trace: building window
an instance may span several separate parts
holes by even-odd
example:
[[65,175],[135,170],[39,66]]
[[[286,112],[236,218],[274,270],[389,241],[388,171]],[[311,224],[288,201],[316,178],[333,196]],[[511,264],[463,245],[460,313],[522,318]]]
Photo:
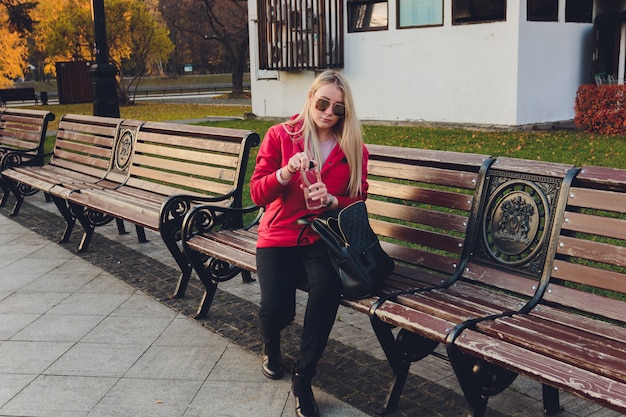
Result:
[[398,12],[398,28],[416,27],[425,26],[439,26],[443,25],[443,0],[398,0],[397,6]]
[[319,70],[329,68],[342,68],[344,60],[344,17],[343,0],[257,0],[258,14],[258,26],[259,70],[282,70],[287,71],[310,70]]
[[593,7],[593,0],[567,0],[566,4],[565,13],[565,22],[588,23],[592,23]]
[[527,21],[551,21],[555,22],[558,21],[558,0],[527,0]]
[[452,24],[480,23],[485,22],[502,21],[506,21],[506,0],[453,0],[453,8],[452,12],[453,16]]
[[388,29],[388,5],[386,0],[353,0],[348,2],[348,12],[349,32],[369,31],[378,30],[384,30]]

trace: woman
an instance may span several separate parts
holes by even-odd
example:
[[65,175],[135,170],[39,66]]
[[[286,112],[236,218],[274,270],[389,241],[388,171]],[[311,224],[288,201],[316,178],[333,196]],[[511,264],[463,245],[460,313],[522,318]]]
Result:
[[[316,78],[309,91],[301,113],[269,129],[260,147],[251,181],[251,196],[256,205],[265,206],[265,213],[259,225],[257,249],[257,269],[261,292],[261,303],[259,311],[259,325],[264,347],[261,371],[269,378],[278,379],[282,376],[280,333],[295,317],[295,291],[298,286],[304,284],[309,290],[300,345],[299,357],[292,367],[292,388],[296,403],[296,416],[319,416],[319,411],[310,386],[317,364],[326,346],[339,307],[341,286],[339,278],[333,268],[324,245],[313,230],[298,223],[298,219],[333,209],[340,209],[358,200],[367,198],[367,150],[363,143],[360,123],[356,116],[352,94],[346,79],[337,71],[325,71]],[[301,179],[301,172],[310,169],[318,171],[318,180],[307,187]],[[313,202],[321,203],[321,208],[310,210],[306,207],[304,195],[305,188]]]

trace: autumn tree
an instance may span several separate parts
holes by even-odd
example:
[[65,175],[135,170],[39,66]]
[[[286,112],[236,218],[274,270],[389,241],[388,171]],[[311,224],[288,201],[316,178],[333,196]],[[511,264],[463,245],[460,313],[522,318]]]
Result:
[[243,93],[243,77],[248,68],[249,47],[247,13],[247,0],[182,0],[175,2],[168,0],[160,0],[160,9],[170,28],[190,38],[190,43],[176,42],[178,48],[193,48],[192,43],[212,46],[211,57],[221,53],[227,62],[232,74],[233,93]]
[[[121,104],[127,104],[131,101],[129,92],[132,85],[136,86],[140,77],[151,69],[153,64],[162,60],[166,60],[173,49],[173,45],[169,39],[169,33],[164,23],[159,20],[154,11],[150,12],[143,0],[105,0],[106,16],[107,42],[110,62],[118,71],[118,93]],[[95,61],[93,47],[94,43],[93,22],[91,14],[91,5],[89,0],[58,0],[55,14],[48,13],[46,17],[38,27],[37,36],[39,40],[38,44],[45,53],[48,70],[53,71],[54,62],[72,60]]]
[[24,69],[28,63],[28,47],[26,37],[33,29],[36,22],[33,17],[33,12],[38,3],[30,1],[8,0],[0,0],[0,88],[7,88],[13,86],[13,79],[24,76]]

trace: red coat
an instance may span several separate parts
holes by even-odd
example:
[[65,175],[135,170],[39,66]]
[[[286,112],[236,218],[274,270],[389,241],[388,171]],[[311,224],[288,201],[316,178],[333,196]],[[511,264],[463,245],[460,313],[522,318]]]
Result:
[[[312,213],[322,213],[325,209],[311,211],[306,208],[299,174],[294,175],[287,185],[283,185],[276,179],[276,171],[287,164],[290,157],[303,150],[303,140],[294,141],[281,123],[270,128],[262,141],[256,161],[256,166],[250,182],[251,197],[256,205],[265,207],[265,212],[259,224],[257,247],[284,247],[297,246],[298,236],[303,226],[296,223],[298,219]],[[329,193],[336,197],[340,209],[358,200],[365,200],[367,196],[367,167],[368,153],[367,148],[363,145],[362,195],[355,199],[346,196],[350,172],[345,155],[340,146],[336,145],[321,168],[321,177],[327,188]],[[309,226],[300,239],[300,245],[309,245],[320,238]]]

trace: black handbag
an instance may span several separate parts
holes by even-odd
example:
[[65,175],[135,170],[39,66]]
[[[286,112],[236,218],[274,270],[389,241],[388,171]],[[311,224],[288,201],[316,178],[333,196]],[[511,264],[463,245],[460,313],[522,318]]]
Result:
[[343,287],[342,295],[345,299],[354,300],[367,297],[372,294],[375,288],[383,282],[394,269],[394,261],[382,248],[377,236],[370,227],[366,206],[363,201],[358,201],[339,211],[327,212],[312,220],[311,226],[321,237],[328,249],[331,261],[341,279]]

